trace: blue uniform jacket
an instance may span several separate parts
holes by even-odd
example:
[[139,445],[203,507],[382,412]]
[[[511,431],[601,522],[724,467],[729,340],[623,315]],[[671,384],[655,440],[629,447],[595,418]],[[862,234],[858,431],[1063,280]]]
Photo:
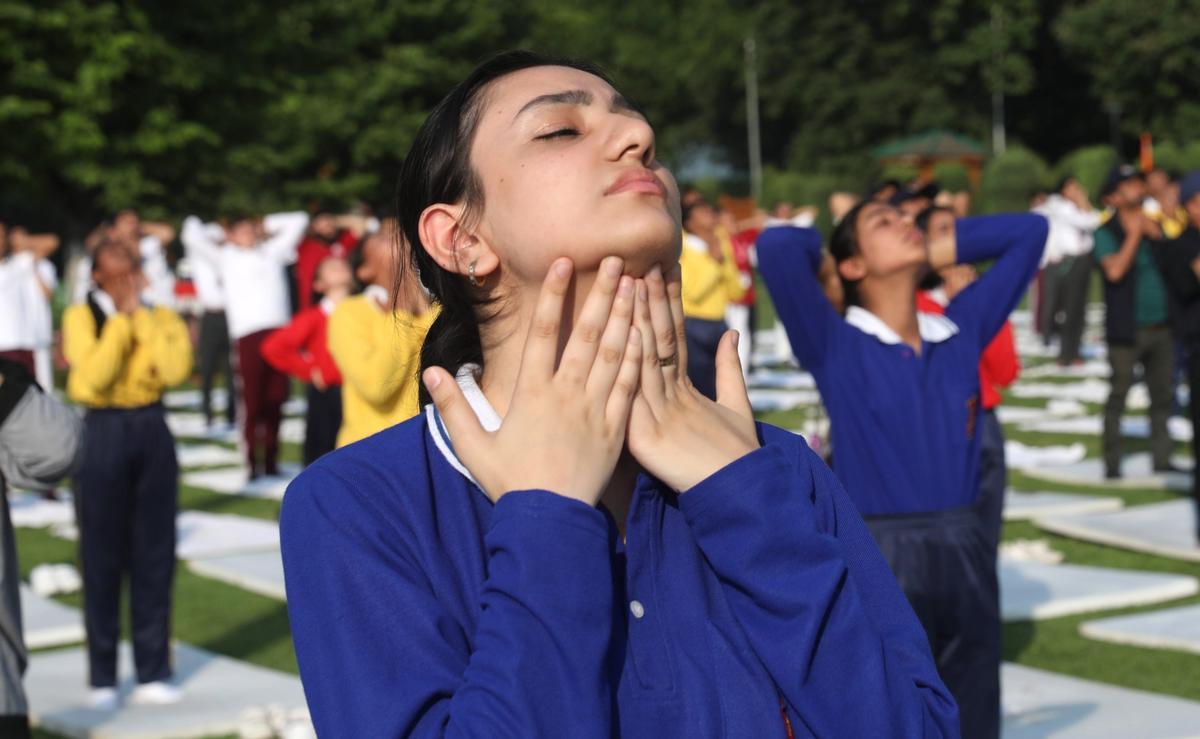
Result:
[[1038,266],[1049,229],[1045,217],[1029,213],[960,219],[956,229],[958,261],[968,263],[996,259],[992,266],[948,305],[946,315],[957,327],[958,333],[939,343],[924,342],[919,356],[907,344],[889,344],[847,323],[825,298],[816,277],[821,258],[821,236],[816,230],[791,227],[767,228],[756,241],[759,268],[798,361],[813,374],[831,421],[833,468],[863,516],[924,512],[970,506],[978,496],[980,451],[978,366],[981,354],[1019,302]]
[[935,670],[925,636],[842,486],[800,437],[772,427],[759,426],[763,446],[679,497],[648,476],[639,478],[623,544],[607,511],[541,490],[510,492],[495,505],[464,475],[432,407],[418,417],[323,457],[292,482],[284,500],[281,527],[289,611],[301,676],[314,721],[321,737],[575,737],[784,737],[783,703],[797,737],[957,737],[957,708]]

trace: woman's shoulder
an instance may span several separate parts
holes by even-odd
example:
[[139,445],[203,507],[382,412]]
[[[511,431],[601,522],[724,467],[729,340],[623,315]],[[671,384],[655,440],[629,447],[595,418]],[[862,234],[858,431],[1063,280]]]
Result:
[[283,526],[306,527],[314,524],[315,519],[333,519],[345,521],[359,517],[370,518],[382,517],[400,524],[412,517],[421,500],[431,495],[433,485],[428,461],[429,439],[425,414],[419,414],[413,418],[322,456],[293,480],[285,492],[281,522]]

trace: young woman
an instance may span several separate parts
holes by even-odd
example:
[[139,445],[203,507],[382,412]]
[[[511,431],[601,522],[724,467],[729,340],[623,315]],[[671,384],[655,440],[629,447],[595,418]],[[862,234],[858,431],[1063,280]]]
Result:
[[438,104],[416,136],[400,177],[400,216],[417,268],[442,309],[422,347],[422,378],[432,402],[420,416],[321,458],[289,487],[282,513],[282,543],[294,641],[310,708],[321,736],[592,737],[635,736],[957,736],[957,711],[934,668],[923,633],[858,516],[831,473],[795,435],[754,423],[730,334],[720,348],[717,403],[702,397],[688,381],[677,261],[681,244],[678,190],[656,157],[651,126],[598,71],[516,51],[485,62]]
[[[928,241],[896,207],[867,200],[851,209],[833,232],[830,249],[842,282],[847,309],[844,319],[827,301],[817,277],[822,258],[820,234],[810,229],[783,227],[764,230],[757,245],[761,273],[798,359],[814,376],[831,420],[835,471],[866,522],[926,629],[941,675],[959,703],[964,737],[995,737],[999,730],[1000,624],[995,552],[977,502],[980,482],[980,356],[1016,305],[1037,268],[1048,229],[1044,218],[1032,214],[961,219],[948,234]],[[944,316],[916,311],[916,288],[927,268],[996,259],[990,269],[946,307]]]

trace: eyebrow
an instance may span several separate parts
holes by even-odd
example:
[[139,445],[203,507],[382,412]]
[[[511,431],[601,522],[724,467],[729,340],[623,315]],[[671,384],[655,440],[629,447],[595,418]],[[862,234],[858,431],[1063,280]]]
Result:
[[[526,112],[539,107],[555,105],[590,106],[594,100],[594,96],[588,91],[576,89],[555,93],[544,94],[534,98],[521,107],[514,116],[514,121]],[[609,106],[610,112],[629,112],[645,117],[642,110],[622,95],[618,93],[613,96]]]

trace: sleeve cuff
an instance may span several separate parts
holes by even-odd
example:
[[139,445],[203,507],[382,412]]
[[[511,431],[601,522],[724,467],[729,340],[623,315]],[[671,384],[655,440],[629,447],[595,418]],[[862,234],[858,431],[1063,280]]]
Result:
[[587,505],[581,501],[543,490],[522,490],[509,492],[501,497],[495,506],[490,526],[491,531],[511,524],[538,527],[548,524],[553,527],[570,526],[586,534],[595,535],[607,541],[608,535],[607,519],[596,507]]
[[787,486],[786,480],[795,473],[793,462],[783,447],[776,443],[769,443],[727,465],[679,496],[679,506],[689,523],[707,515],[720,515],[723,509],[759,504],[755,499],[760,496],[764,489]]

